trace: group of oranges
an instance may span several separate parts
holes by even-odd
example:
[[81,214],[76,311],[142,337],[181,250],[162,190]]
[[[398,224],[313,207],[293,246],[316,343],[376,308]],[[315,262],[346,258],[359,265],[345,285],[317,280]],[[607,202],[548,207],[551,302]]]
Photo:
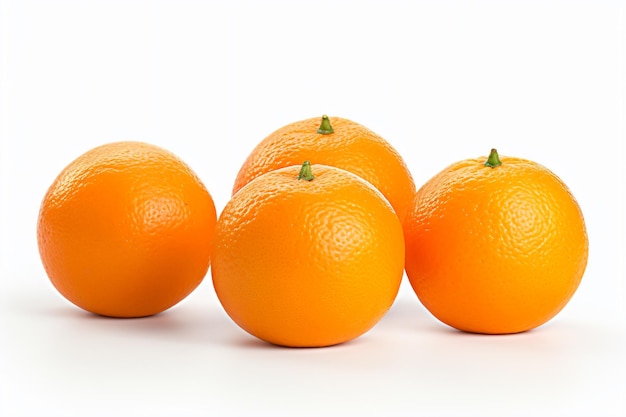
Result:
[[221,305],[236,324],[254,336],[276,345],[300,347],[328,346],[354,339],[372,328],[393,305],[405,272],[420,302],[440,321],[462,331],[491,334],[517,333],[534,328],[553,318],[574,295],[587,264],[588,240],[581,209],[564,183],[548,169],[527,159],[499,156],[494,148],[488,156],[461,161],[448,166],[418,189],[402,157],[386,140],[360,124],[343,118],[322,116],[292,123],[271,133],[252,150],[235,179],[231,198],[218,216],[212,197],[196,174],[185,163],[167,150],[142,142],[115,142],[92,149],[69,164],[52,183],[42,202],[36,231],[42,263],[54,287],[73,304],[92,313],[114,317],[141,317],[157,314],[179,303],[201,283],[210,268],[214,288]]

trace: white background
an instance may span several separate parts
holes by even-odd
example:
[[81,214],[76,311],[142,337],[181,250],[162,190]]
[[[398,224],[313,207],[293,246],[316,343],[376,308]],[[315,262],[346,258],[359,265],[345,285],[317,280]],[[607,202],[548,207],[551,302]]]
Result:
[[[0,417],[8,416],[404,415],[427,416],[626,416],[626,310],[624,274],[625,5],[617,1],[209,1],[113,1],[66,1],[0,0],[0,235]],[[285,349],[267,345],[246,334],[228,319],[214,295],[209,276],[189,298],[162,315],[138,320],[103,319],[80,311],[55,292],[42,269],[36,246],[36,217],[44,192],[64,166],[89,148],[115,140],[142,140],[165,147],[184,159],[202,178],[220,211],[227,201],[237,170],[253,146],[270,132],[290,122],[327,113],[361,122],[387,139],[404,157],[418,186],[453,161],[484,155],[494,146],[503,154],[529,158],[548,166],[568,184],[584,211],[590,239],[589,265],[580,288],[566,308],[551,322],[533,331],[512,336],[483,336],[458,333],[436,321],[420,304],[405,281],[395,305],[374,329],[351,343],[324,349]]]

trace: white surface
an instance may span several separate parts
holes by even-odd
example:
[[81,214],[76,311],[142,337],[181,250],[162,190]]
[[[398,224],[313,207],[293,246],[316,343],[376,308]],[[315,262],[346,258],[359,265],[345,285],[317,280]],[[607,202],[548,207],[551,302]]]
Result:
[[[448,416],[626,416],[626,302],[624,279],[624,138],[625,6],[619,1],[340,1],[262,2],[242,1],[0,1],[0,416],[399,415]],[[65,164],[92,147],[110,141],[130,139],[147,141],[168,148],[186,161],[206,183],[220,211],[228,198],[237,170],[254,145],[273,130],[289,122],[326,113],[349,118],[366,125],[389,140],[405,157],[418,186],[451,162],[497,149],[503,154],[529,158],[547,165],[569,185],[585,213],[590,239],[590,256],[586,276],[570,304],[550,323],[526,334],[498,337],[470,335],[453,331],[433,319],[421,306],[405,282],[395,306],[373,330],[351,343],[324,349],[281,349],[258,342],[236,327],[221,310],[208,278],[191,296],[165,314],[142,320],[110,320],[83,313],[60,297],[48,282],[38,257],[35,235],[37,211],[45,190]]]

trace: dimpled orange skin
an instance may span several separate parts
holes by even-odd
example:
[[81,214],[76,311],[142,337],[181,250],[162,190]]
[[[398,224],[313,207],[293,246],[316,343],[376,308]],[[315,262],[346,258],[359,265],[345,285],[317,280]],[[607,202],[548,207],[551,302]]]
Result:
[[487,157],[462,161],[448,167],[427,182],[417,193],[413,209],[404,221],[406,245],[406,271],[412,287],[425,307],[437,318],[448,325],[467,332],[494,334],[518,333],[540,326],[556,315],[568,302],[578,287],[587,264],[588,241],[584,220],[578,204],[564,183],[548,169],[536,163],[519,158],[501,157],[502,165],[493,168],[484,166]]
[[240,190],[225,207],[218,221],[214,254],[211,272],[216,293],[227,314],[242,328],[254,336],[273,344],[294,347],[319,347],[333,345],[352,340],[372,328],[391,306],[398,292],[404,269],[404,241],[400,222],[387,201],[372,185],[349,172],[332,167],[313,164],[311,169],[315,178],[311,181],[297,179],[300,167],[287,167],[262,175]]
[[116,317],[143,317],[161,312],[180,302],[199,285],[208,270],[216,217],[213,200],[202,183],[186,164],[168,151],[149,144],[137,142],[116,142],[95,148],[78,157],[61,172],[45,195],[39,214],[37,234],[41,259],[51,282],[62,295],[77,306],[100,315]]
[[316,133],[323,118],[315,117],[289,124],[273,132],[256,146],[241,167],[234,184],[233,194],[250,181],[262,174],[278,168],[300,164],[307,159],[313,164],[324,164],[344,169],[356,174],[374,185],[389,201],[401,219],[409,206],[416,189],[411,175],[403,159],[390,143],[366,127],[347,119],[336,117],[329,117],[334,133],[328,134]]

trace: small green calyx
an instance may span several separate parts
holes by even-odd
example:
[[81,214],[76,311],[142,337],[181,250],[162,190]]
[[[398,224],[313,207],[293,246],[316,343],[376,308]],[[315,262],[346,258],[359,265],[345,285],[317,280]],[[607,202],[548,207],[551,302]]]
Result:
[[484,166],[494,168],[498,166],[502,165],[502,163],[499,158],[499,156],[496,149],[491,149],[490,155],[489,156],[487,160],[484,164]]
[[334,130],[330,123],[330,121],[327,115],[323,115],[321,124],[317,131],[317,133],[322,134],[330,134],[334,133]]
[[315,178],[312,172],[310,163],[307,159],[307,161],[304,161],[301,168],[298,176],[298,180],[302,180],[311,181]]

